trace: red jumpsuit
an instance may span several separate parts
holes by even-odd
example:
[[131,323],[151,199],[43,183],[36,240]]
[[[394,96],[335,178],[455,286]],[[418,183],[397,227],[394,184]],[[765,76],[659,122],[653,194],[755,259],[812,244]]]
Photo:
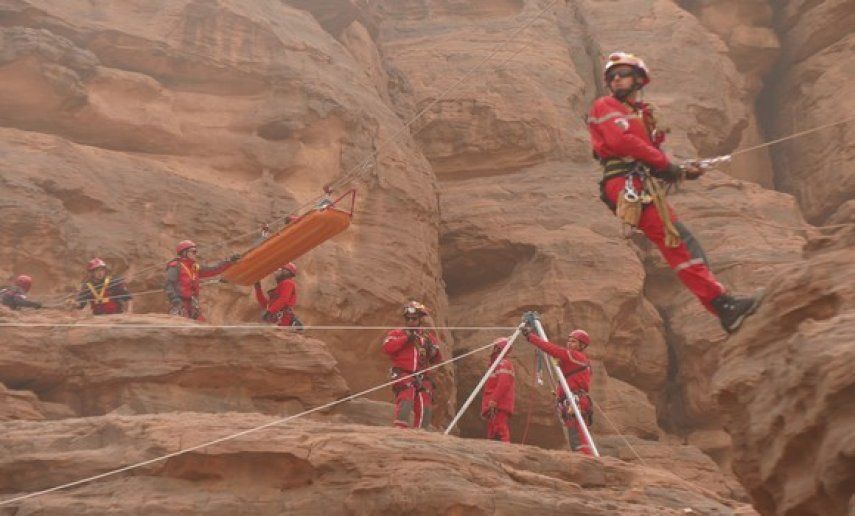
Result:
[[296,283],[290,278],[279,282],[275,288],[268,291],[269,299],[265,295],[261,287],[260,283],[256,283],[254,287],[256,298],[259,304],[265,311],[265,320],[273,322],[279,326],[290,326],[294,320],[293,308],[296,304],[297,300]]
[[200,285],[200,279],[219,275],[233,264],[227,260],[212,267],[202,267],[194,260],[187,257],[173,259],[167,265],[167,276],[165,291],[171,306],[169,313],[173,315],[179,315],[201,321],[205,320],[201,313],[199,301]]
[[[433,390],[432,374],[428,372],[420,373],[423,369],[442,361],[442,357],[437,337],[432,331],[396,329],[388,332],[381,349],[392,359],[391,375],[393,379],[401,378],[393,386],[395,402],[394,426],[401,428],[428,428],[430,424],[430,412],[432,404]],[[409,421],[411,412],[413,416],[412,426]],[[406,377],[413,373],[419,373],[412,377]]]
[[[594,102],[588,117],[588,127],[594,152],[600,160],[605,161],[611,158],[620,158],[640,161],[658,172],[669,167],[668,157],[658,148],[664,140],[664,134],[655,129],[655,124],[648,105],[640,102],[631,105],[623,103],[613,96],[604,96]],[[716,313],[711,304],[712,300],[724,293],[725,289],[714,277],[702,257],[692,254],[683,240],[675,249],[665,245],[665,232],[662,219],[651,202],[644,207],[638,227],[659,249],[662,255],[684,284],[710,312]],[[603,195],[612,207],[616,205],[618,197],[623,191],[626,180],[624,173],[605,179],[603,186]],[[642,183],[636,175],[633,184],[637,192],[642,192]],[[669,205],[670,219],[676,223],[678,218]]]
[[[576,397],[579,410],[585,419],[590,423],[593,410],[592,402],[588,394],[590,387],[591,376],[590,363],[584,352],[568,349],[543,340],[534,333],[530,333],[527,338],[532,344],[559,361],[559,366],[566,379],[569,388]],[[590,444],[582,431],[570,407],[565,403],[566,399],[563,388],[560,384],[556,389],[556,395],[565,425],[570,430],[571,444],[574,450],[579,451],[588,455],[592,455],[592,450]]]
[[[481,415],[488,420],[487,433],[487,438],[510,443],[510,430],[507,422],[514,412],[515,398],[515,378],[513,365],[507,358],[503,358],[486,382],[482,402]],[[495,407],[491,411],[490,401],[495,402]]]

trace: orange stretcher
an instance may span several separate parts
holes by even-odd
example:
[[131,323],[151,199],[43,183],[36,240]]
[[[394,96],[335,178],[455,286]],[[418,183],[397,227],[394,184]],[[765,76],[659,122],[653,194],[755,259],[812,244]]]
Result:
[[[355,202],[356,190],[351,190],[334,201],[322,201],[313,211],[292,220],[283,228],[266,240],[246,253],[222,274],[223,278],[232,283],[247,286],[251,285],[273,272],[284,264],[294,260],[348,228],[352,219]],[[352,201],[348,212],[335,207],[341,200],[349,196]]]

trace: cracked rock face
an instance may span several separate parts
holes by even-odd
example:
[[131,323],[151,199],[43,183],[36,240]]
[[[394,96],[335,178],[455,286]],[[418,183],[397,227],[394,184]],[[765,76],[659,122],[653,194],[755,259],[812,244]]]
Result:
[[721,366],[715,377],[717,398],[727,415],[727,427],[733,438],[735,471],[752,496],[758,509],[765,514],[845,514],[852,503],[852,485],[855,480],[853,453],[855,442],[855,404],[851,366],[855,358],[855,291],[852,279],[855,272],[851,258],[855,235],[851,227],[809,243],[806,261],[782,269],[775,277],[768,299],[748,326],[724,346]]

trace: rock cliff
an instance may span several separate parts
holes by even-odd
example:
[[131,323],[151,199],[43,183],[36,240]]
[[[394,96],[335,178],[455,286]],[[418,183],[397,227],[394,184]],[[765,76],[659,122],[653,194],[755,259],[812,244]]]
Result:
[[[210,263],[252,246],[262,226],[317,198],[325,184],[341,179],[359,192],[354,223],[348,231],[300,259],[298,315],[309,325],[396,326],[400,303],[415,297],[430,306],[441,326],[508,327],[526,310],[541,311],[549,336],[560,343],[572,328],[583,327],[593,336],[595,435],[608,458],[597,462],[552,449],[566,449],[547,390],[535,384],[533,348],[520,340],[509,355],[517,370],[517,414],[512,421],[513,440],[535,446],[507,447],[481,441],[483,423],[473,409],[459,423],[459,437],[388,431],[391,393],[385,389],[292,425],[181,456],[141,471],[17,504],[17,513],[106,512],[253,512],[354,513],[478,514],[531,511],[564,514],[750,514],[743,485],[762,514],[832,514],[845,512],[851,492],[851,389],[845,367],[851,360],[848,275],[852,222],[851,123],[736,156],[732,164],[674,192],[673,206],[704,246],[718,278],[735,292],[771,284],[767,304],[739,335],[728,339],[642,237],[625,238],[615,218],[597,198],[600,168],[591,158],[583,118],[592,99],[604,93],[599,69],[609,51],[626,50],[644,56],[654,77],[645,94],[669,129],[668,152],[683,159],[724,154],[854,115],[844,85],[853,69],[851,0],[680,0],[258,0],[96,1],[0,0],[0,278],[27,272],[36,279],[31,295],[50,306],[40,313],[0,311],[0,341],[0,438],[11,452],[0,459],[0,494],[20,494],[127,464],[317,406],[388,381],[381,330],[309,330],[301,336],[265,328],[209,328],[164,315],[163,269],[177,240],[194,238]],[[96,318],[66,309],[90,257],[102,256],[136,293],[135,315]],[[487,356],[479,353],[440,371],[433,427],[442,429],[487,368]],[[260,310],[247,289],[214,281],[203,286],[202,307],[212,324],[258,324]],[[443,353],[449,358],[490,342],[503,330],[442,331]],[[428,480],[418,489],[405,479],[420,467]],[[816,229],[804,221],[841,227]],[[118,506],[108,493],[126,495]]]

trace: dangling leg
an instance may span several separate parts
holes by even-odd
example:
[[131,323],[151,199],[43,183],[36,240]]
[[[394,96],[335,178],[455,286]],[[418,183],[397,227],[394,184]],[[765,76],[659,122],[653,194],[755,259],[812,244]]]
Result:
[[[723,294],[725,289],[715,278],[709,269],[703,256],[694,257],[687,246],[686,241],[681,241],[677,247],[668,247],[665,243],[665,232],[662,220],[656,208],[652,204],[646,206],[642,213],[639,227],[651,242],[657,246],[668,264],[675,272],[684,285],[697,297],[707,310],[715,314],[716,312],[712,305],[712,301]],[[672,222],[677,220],[669,206]],[[696,242],[693,236],[691,241]]]
[[680,235],[681,240],[685,243],[688,250],[693,259],[700,259],[709,268],[711,264],[700,243],[686,225],[679,221],[675,220],[672,222]]

